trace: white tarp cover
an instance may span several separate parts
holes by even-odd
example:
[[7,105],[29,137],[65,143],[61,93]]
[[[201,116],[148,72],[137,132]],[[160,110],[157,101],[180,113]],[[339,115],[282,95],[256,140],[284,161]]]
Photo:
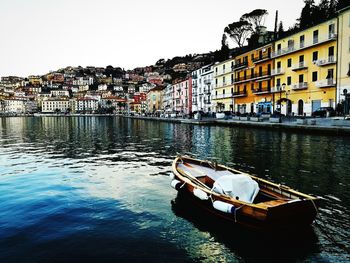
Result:
[[249,203],[253,203],[253,202],[259,191],[259,187],[258,183],[246,175],[240,174],[233,174],[227,175],[222,176],[216,180],[213,187],[213,191],[214,191],[220,194],[225,194],[237,199],[237,198],[242,201]]

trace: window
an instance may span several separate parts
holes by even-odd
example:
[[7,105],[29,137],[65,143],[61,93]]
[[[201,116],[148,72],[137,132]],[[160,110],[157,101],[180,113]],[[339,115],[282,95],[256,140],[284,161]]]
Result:
[[301,35],[303,36],[300,36],[300,48],[303,48],[305,44],[305,35]]
[[334,58],[334,46],[330,46],[332,47],[329,47],[328,52],[328,57],[330,58]]
[[316,44],[318,43],[318,39],[319,31],[317,30],[316,29],[313,33],[313,43]]
[[280,61],[278,62],[277,63],[277,69],[281,69],[281,61]]
[[254,83],[252,83],[251,85],[251,89],[253,92],[254,88]]
[[292,59],[288,59],[287,64],[288,68],[292,66]]
[[276,86],[279,87],[281,86],[281,79],[280,78],[276,80]]
[[318,76],[318,72],[313,72],[312,75],[312,81],[315,82],[317,81]]
[[300,55],[302,56],[299,56],[299,62],[302,63],[304,62],[304,55]]
[[316,52],[313,52],[313,61],[317,61],[318,59],[318,51],[314,51]]
[[304,81],[304,75],[302,74],[300,75],[299,76],[299,83],[303,83]]
[[328,69],[328,73],[326,79],[333,79],[334,77],[334,69]]
[[294,40],[288,40],[288,50],[293,50],[294,48]]
[[223,89],[223,94],[225,94],[225,89]]
[[329,38],[333,38],[335,35],[335,24],[330,24],[329,27]]
[[292,81],[292,77],[288,76],[290,77],[287,77],[287,85],[291,85]]

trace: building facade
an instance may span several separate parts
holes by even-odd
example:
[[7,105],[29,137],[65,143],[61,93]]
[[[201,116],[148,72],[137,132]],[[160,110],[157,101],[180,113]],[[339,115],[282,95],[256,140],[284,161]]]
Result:
[[272,56],[275,62],[275,79],[276,87],[281,90],[279,94],[280,98],[278,102],[282,114],[291,115],[308,116],[322,106],[335,108],[336,94],[336,68],[337,60],[336,56],[337,52],[337,19],[335,18],[292,35],[279,40],[274,43],[274,52]]
[[201,111],[205,113],[209,113],[213,111],[212,98],[214,82],[213,77],[213,65],[207,65],[197,70],[192,72],[192,112]]
[[234,79],[235,63],[234,59],[231,59],[215,64],[213,68],[214,68],[213,72],[214,82],[214,88],[212,98],[213,102],[212,103],[213,111],[216,112],[233,111],[234,107],[234,100],[233,96],[234,88]]
[[350,114],[350,9],[349,7],[339,11],[338,20],[338,54],[337,59],[338,63],[337,70],[337,92],[336,99],[337,103],[341,104],[342,109],[345,114]]

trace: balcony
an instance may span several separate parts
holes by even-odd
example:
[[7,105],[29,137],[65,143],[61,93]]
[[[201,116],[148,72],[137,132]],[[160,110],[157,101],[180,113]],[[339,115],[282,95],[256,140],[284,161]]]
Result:
[[244,62],[235,64],[232,69],[233,70],[238,70],[248,67],[248,62],[246,61]]
[[221,94],[213,95],[213,99],[215,100],[216,98],[216,100],[221,99],[232,98],[232,94],[230,93],[226,93],[228,94]]
[[192,79],[197,79],[198,77],[198,75],[197,74],[193,74],[192,77]]
[[232,93],[232,97],[234,98],[241,97],[246,97],[247,95],[247,91],[243,90],[239,91],[236,91]]
[[291,88],[294,90],[300,90],[307,89],[308,87],[308,83],[306,82],[301,82],[303,83],[299,83],[291,85]]
[[211,94],[211,89],[209,88],[204,88],[204,94]]
[[285,71],[283,68],[276,68],[278,69],[273,69],[271,72],[271,76],[275,76],[282,75],[286,72]]
[[281,86],[274,86],[276,87],[272,87],[270,90],[270,93],[276,93],[285,92],[285,89]]
[[316,82],[316,87],[320,88],[324,88],[335,87],[336,85],[336,80],[334,79],[327,79],[323,80]]
[[253,93],[254,94],[256,95],[267,94],[271,92],[271,88],[266,88],[262,89],[254,90]]
[[204,104],[208,104],[206,105],[211,104],[211,100],[209,99],[204,99]]
[[192,92],[192,96],[198,96],[198,94],[197,90],[193,90]]
[[207,85],[211,85],[212,81],[211,79],[206,79],[205,81],[204,79],[204,84]]
[[325,66],[333,64],[336,64],[337,61],[335,56],[330,56],[330,57],[322,59],[316,61],[315,64],[318,66]]
[[267,71],[263,72],[257,72],[252,75],[242,76],[240,77],[235,79],[234,84],[237,84],[250,81],[257,80],[261,80],[266,78],[270,78],[271,76],[271,72]]
[[308,67],[306,62],[299,62],[299,63],[292,65],[291,69],[294,71],[303,70],[303,69],[307,69]]
[[198,105],[198,104],[197,100],[193,100],[192,103],[192,105],[196,105],[194,106]]
[[337,34],[333,33],[329,33],[327,37],[323,38],[320,39],[319,37],[317,38],[312,39],[312,41],[308,42],[305,41],[301,43],[300,44],[299,46],[295,45],[282,49],[280,49],[272,53],[272,58],[274,58],[282,56],[295,52],[314,46],[331,41],[333,41],[337,39]]
[[266,61],[270,59],[271,59],[271,54],[269,53],[258,57],[253,58],[253,62],[256,64]]

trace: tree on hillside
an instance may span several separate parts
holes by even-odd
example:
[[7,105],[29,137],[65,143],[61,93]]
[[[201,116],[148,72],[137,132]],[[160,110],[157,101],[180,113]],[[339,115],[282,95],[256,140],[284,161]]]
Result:
[[227,41],[227,35],[225,34],[223,34],[221,42],[221,48],[220,52],[221,57],[225,60],[226,59],[228,59],[230,50],[229,51],[229,47]]
[[[338,1],[336,0],[330,0],[329,2],[327,14],[327,17],[330,18],[335,16],[337,11],[337,7]],[[346,2],[350,3],[350,1],[349,0]]]
[[278,31],[277,32],[279,37],[280,37],[284,34],[284,30],[283,23],[281,20],[278,27]]
[[313,24],[313,17],[315,9],[314,0],[304,0],[305,5],[302,10],[301,15],[299,19],[299,22],[300,28],[305,28]]
[[268,14],[267,10],[263,9],[256,9],[252,11],[252,12],[244,14],[241,18],[241,20],[245,20],[246,21],[253,26],[251,28],[253,34],[259,34],[260,32],[261,27],[265,24],[265,21],[266,17]]
[[244,20],[240,20],[240,21],[229,24],[224,30],[224,31],[239,47],[243,47],[245,43],[251,32],[251,26],[252,26],[248,21]]

